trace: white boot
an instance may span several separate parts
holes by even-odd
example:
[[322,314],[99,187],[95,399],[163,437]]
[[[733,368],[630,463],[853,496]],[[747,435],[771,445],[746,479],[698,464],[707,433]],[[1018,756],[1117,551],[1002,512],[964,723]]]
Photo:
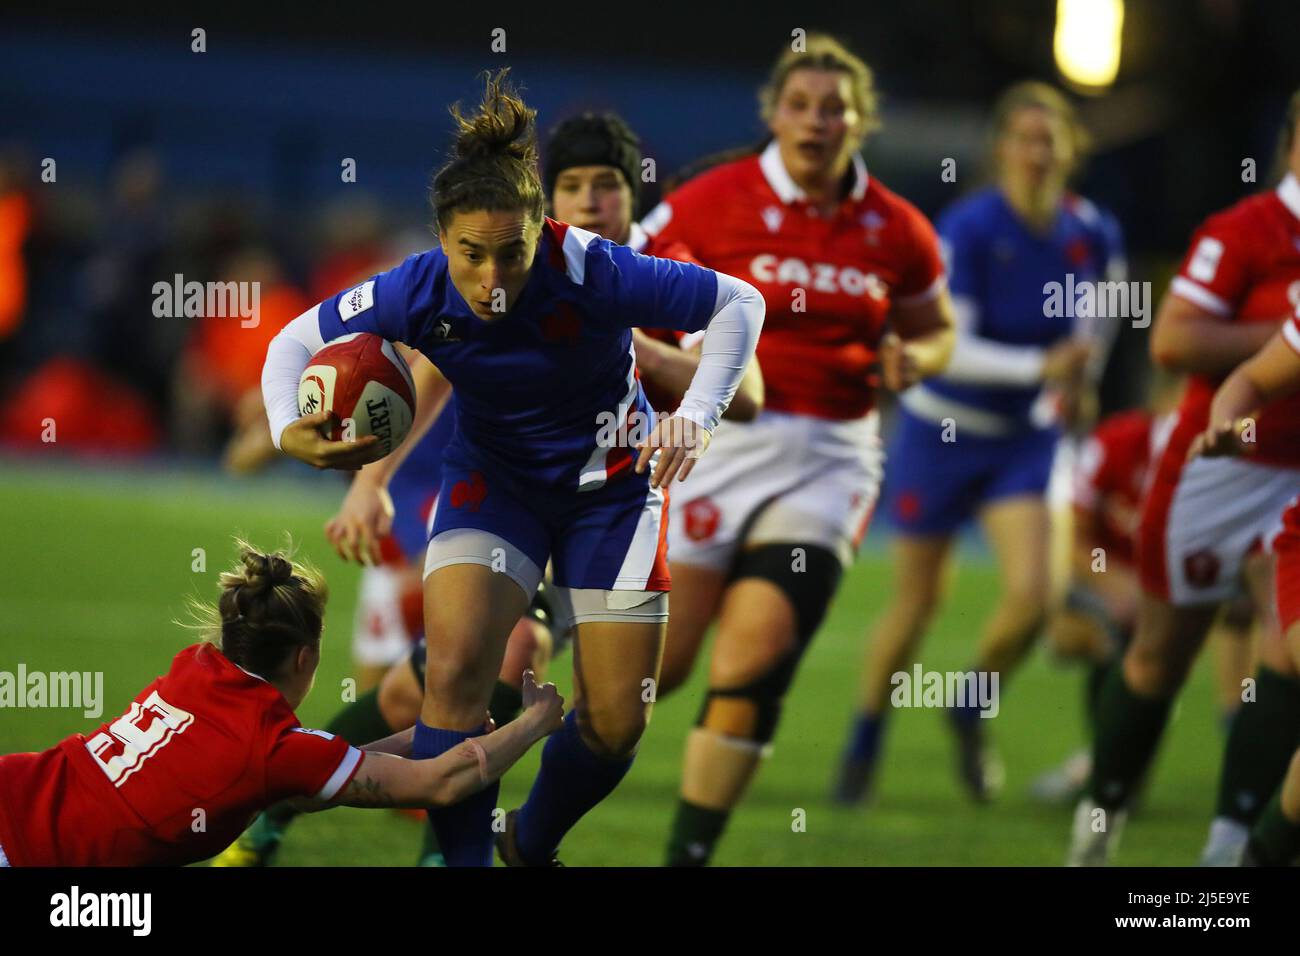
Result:
[[1108,865],[1117,848],[1120,834],[1127,816],[1124,810],[1107,811],[1094,803],[1089,797],[1084,797],[1077,806],[1072,826],[1071,842],[1066,861],[1068,867],[1096,867]]
[[1239,866],[1249,838],[1250,831],[1248,827],[1238,821],[1223,817],[1216,817],[1212,822],[1209,835],[1198,865],[1210,867],[1232,867]]

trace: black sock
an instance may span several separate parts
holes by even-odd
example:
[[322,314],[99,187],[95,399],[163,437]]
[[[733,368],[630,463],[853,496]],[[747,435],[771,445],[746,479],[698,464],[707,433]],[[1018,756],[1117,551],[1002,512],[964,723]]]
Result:
[[709,809],[691,803],[683,799],[679,799],[668,846],[666,866],[675,867],[698,867],[707,865],[712,855],[716,843],[722,834],[730,815],[730,811]]
[[1125,805],[1150,766],[1172,707],[1172,699],[1139,697],[1127,685],[1118,659],[1108,674],[1101,691],[1093,749],[1094,761],[1089,791],[1094,802],[1103,807],[1119,808]]
[[1282,812],[1279,792],[1265,807],[1252,828],[1249,841],[1249,855],[1256,866],[1289,866],[1300,854],[1300,823],[1291,822]]
[[1117,662],[1113,659],[1107,661],[1090,663],[1085,684],[1085,711],[1086,723],[1090,734],[1095,737],[1098,722],[1101,699],[1101,694],[1109,670]]
[[1254,701],[1244,702],[1232,722],[1221,772],[1216,815],[1238,821],[1249,826],[1254,822],[1282,781],[1300,738],[1300,682],[1261,665],[1256,672],[1256,696]]
[[364,693],[354,702],[349,704],[336,714],[323,729],[340,737],[356,747],[385,738],[395,733],[381,713],[378,700],[380,690],[376,687]]
[[494,687],[489,706],[489,710],[498,728],[502,727],[517,717],[522,709],[522,695],[521,690],[504,683],[498,679]]

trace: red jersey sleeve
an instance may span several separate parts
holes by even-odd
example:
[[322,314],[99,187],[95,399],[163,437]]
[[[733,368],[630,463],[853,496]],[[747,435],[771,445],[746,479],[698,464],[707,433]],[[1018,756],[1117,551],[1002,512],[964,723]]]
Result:
[[1250,262],[1254,259],[1247,234],[1238,226],[1239,217],[1231,210],[1210,217],[1197,231],[1177,275],[1171,283],[1171,292],[1213,314],[1227,318],[1233,316],[1252,284]]
[[640,223],[651,240],[646,250],[648,254],[663,258],[672,258],[694,263],[700,263],[689,250],[704,247],[707,241],[710,206],[707,189],[696,179],[685,184],[666,197]]
[[332,800],[355,775],[363,756],[361,751],[330,732],[296,727],[282,727],[271,744],[266,763],[267,795],[273,800],[304,796],[322,800]]
[[941,289],[945,271],[938,235],[928,218],[913,206],[907,203],[904,207],[911,240],[909,244],[910,256],[903,269],[894,300],[904,305],[920,303],[934,297]]
[[1081,449],[1074,475],[1072,497],[1074,506],[1081,511],[1090,512],[1096,511],[1104,494],[1108,456],[1106,443],[1095,434],[1088,437]]

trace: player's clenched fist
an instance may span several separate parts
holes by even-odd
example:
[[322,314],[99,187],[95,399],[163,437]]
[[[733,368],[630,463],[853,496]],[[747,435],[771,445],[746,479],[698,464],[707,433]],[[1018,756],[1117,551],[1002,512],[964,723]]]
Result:
[[355,470],[384,456],[384,449],[375,435],[368,435],[352,441],[331,441],[322,435],[322,429],[331,429],[340,423],[332,410],[321,411],[300,417],[283,429],[280,446],[282,451],[317,468],[326,469]]
[[671,482],[675,475],[680,482],[686,478],[706,449],[711,437],[710,432],[690,419],[675,415],[660,420],[648,437],[635,445],[639,452],[635,468],[636,474],[644,473],[655,452],[662,451],[659,461],[650,479],[651,488],[656,488]]
[[913,351],[896,333],[889,332],[882,336],[878,349],[882,380],[885,386],[892,391],[901,392],[921,379],[920,368]]
[[524,672],[521,691],[525,715],[535,722],[539,736],[547,735],[559,729],[562,723],[564,712],[564,700],[553,683],[537,685],[533,671],[529,669]]

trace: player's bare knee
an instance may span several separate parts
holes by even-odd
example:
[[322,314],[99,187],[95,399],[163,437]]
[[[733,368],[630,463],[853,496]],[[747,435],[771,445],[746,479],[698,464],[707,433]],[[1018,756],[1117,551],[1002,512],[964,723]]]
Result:
[[581,709],[578,713],[578,729],[582,740],[593,753],[609,759],[625,759],[633,755],[648,724],[648,709],[642,706],[625,710],[612,708],[595,710]]
[[473,647],[436,649],[430,645],[426,667],[426,692],[437,699],[459,702],[475,689],[491,685],[496,677],[495,671]]
[[378,691],[378,704],[381,715],[392,730],[397,731],[413,726],[420,713],[423,700],[423,689],[416,685],[415,676],[404,663],[390,669],[381,682]]
[[1126,653],[1123,662],[1123,676],[1130,689],[1141,696],[1154,697],[1169,697],[1180,688],[1187,671],[1187,663],[1181,660],[1181,656],[1162,652],[1158,646],[1150,644],[1143,645],[1135,642]]

